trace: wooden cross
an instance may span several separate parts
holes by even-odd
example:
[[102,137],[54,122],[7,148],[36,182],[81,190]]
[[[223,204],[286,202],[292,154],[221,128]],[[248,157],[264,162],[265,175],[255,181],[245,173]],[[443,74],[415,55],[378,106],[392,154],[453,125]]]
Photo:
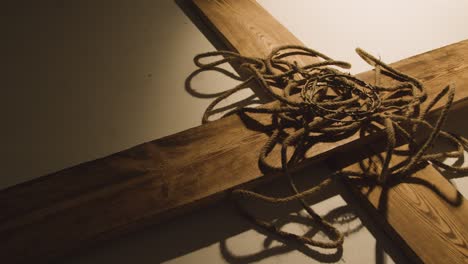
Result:
[[[81,164],[7,189],[0,192],[0,259],[6,263],[16,263],[45,262],[71,252],[78,248],[115,237],[178,215],[223,197],[230,189],[247,185],[251,186],[270,174],[263,176],[257,165],[258,152],[269,136],[259,132],[248,129],[237,114],[214,122],[146,143],[101,159]],[[367,188],[348,186],[369,210],[371,214],[376,215],[391,236],[401,242],[403,251],[414,260],[429,263],[466,263],[468,256],[468,229],[464,222],[468,217],[468,210],[465,199],[459,196],[460,204],[456,207],[449,204],[427,187],[408,183],[403,183],[386,191],[387,205],[385,216],[378,209],[382,190],[376,187],[369,194]],[[194,0],[195,4],[210,26],[229,48],[247,56],[265,56],[274,47],[286,44],[303,44],[253,0]],[[447,83],[455,81],[459,87],[468,87],[468,41],[464,41],[400,61],[392,66],[423,81],[432,96]],[[302,167],[312,164],[331,155],[339,155],[356,148],[371,149],[371,144],[354,138],[345,142],[317,144]],[[436,186],[449,197],[456,198],[459,194],[450,183],[433,168],[429,166],[414,175]],[[458,89],[455,101],[459,102],[468,98],[468,89]],[[370,71],[359,75],[363,80],[369,80],[374,76]],[[340,155],[347,161],[346,155]]]

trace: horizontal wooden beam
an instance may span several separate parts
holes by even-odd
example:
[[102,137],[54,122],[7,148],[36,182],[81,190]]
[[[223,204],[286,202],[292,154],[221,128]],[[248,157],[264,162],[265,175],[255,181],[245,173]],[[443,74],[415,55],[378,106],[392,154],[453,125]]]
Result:
[[[227,190],[264,178],[257,165],[258,152],[269,136],[247,126],[238,114],[131,148],[104,158],[78,165],[4,190],[0,192],[0,243],[2,247],[0,258],[9,263],[45,262],[79,248],[129,232],[196,208],[202,204],[222,197]],[[246,55],[258,54],[263,51],[269,51],[276,46],[286,44],[302,44],[254,1],[199,1],[195,2],[232,48]],[[468,40],[397,62],[394,67],[422,80],[432,94],[450,81],[455,81],[461,87],[468,85]],[[338,144],[322,144],[313,149],[315,154],[307,162],[312,163],[327,155],[346,150],[346,141]],[[468,90],[458,89],[456,101],[462,101],[468,98]],[[368,81],[372,76],[371,72],[358,75]],[[277,156],[272,156],[273,161],[279,161]],[[283,34],[289,34],[283,40]]]

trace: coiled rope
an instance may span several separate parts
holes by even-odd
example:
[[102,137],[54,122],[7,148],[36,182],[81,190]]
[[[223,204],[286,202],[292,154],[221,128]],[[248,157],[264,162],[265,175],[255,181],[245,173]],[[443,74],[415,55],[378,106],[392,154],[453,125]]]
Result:
[[[301,46],[289,45],[276,48],[265,58],[246,57],[234,52],[224,51],[207,52],[196,56],[193,61],[199,68],[194,75],[204,71],[217,71],[237,80],[243,79],[219,66],[225,63],[237,64],[248,76],[238,85],[220,94],[206,109],[202,121],[206,123],[214,109],[218,104],[233,94],[249,87],[255,83],[270,96],[274,103],[266,107],[245,107],[240,111],[272,115],[274,126],[270,137],[259,153],[259,163],[270,170],[282,172],[288,179],[294,194],[286,197],[271,197],[250,190],[238,189],[231,193],[237,202],[241,199],[255,199],[270,204],[284,204],[298,200],[312,219],[313,223],[323,228],[329,238],[327,241],[317,240],[283,231],[278,228],[271,222],[260,220],[240,205],[241,212],[252,222],[284,238],[294,239],[303,243],[323,248],[337,248],[343,244],[343,234],[331,224],[320,217],[307,203],[304,199],[318,192],[330,184],[338,176],[357,177],[373,179],[380,184],[385,184],[390,177],[407,177],[413,169],[428,162],[445,170],[462,173],[467,172],[468,168],[447,165],[439,159],[449,157],[461,158],[468,145],[468,140],[463,137],[441,130],[454,98],[454,85],[450,85],[441,90],[431,101],[427,102],[427,93],[422,83],[416,79],[398,71],[361,49],[356,49],[357,54],[365,61],[375,68],[375,81],[372,85],[338,69],[348,69],[352,66],[346,62],[333,60],[329,57],[314,50]],[[374,133],[384,133],[386,142],[385,156],[381,170],[377,173],[366,172],[338,171],[312,188],[300,192],[292,178],[290,169],[301,161],[305,144],[321,137],[342,139],[357,133],[362,137]],[[452,151],[430,153],[436,139],[444,138],[456,148]],[[267,158],[277,144],[281,145],[281,166],[276,166],[267,162]],[[427,119],[428,114],[441,99],[446,101],[433,125]],[[299,65],[293,61],[293,56],[320,58],[320,61],[305,65]],[[390,77],[394,86],[381,86],[380,81],[381,76]],[[406,151],[396,150],[399,137],[409,146]],[[405,160],[392,164],[392,156],[396,151],[400,155],[405,155]],[[418,143],[415,136],[422,131],[426,131],[427,136]],[[289,147],[295,150],[291,158],[287,155]],[[207,63],[201,61],[219,57],[223,57]],[[280,92],[274,90],[273,87],[280,88]]]

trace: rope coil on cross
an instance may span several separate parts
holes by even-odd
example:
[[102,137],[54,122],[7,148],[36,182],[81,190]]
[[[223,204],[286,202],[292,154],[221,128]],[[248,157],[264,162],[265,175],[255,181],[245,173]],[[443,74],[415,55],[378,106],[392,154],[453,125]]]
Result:
[[[203,123],[209,122],[209,117],[218,104],[233,94],[247,88],[254,82],[270,96],[274,103],[268,106],[248,107],[241,109],[244,113],[256,113],[272,115],[274,125],[269,139],[259,153],[259,163],[267,169],[281,172],[288,178],[293,194],[286,197],[271,197],[250,190],[238,189],[231,192],[242,214],[256,224],[284,238],[291,238],[310,245],[325,248],[336,248],[342,245],[344,237],[340,231],[313,211],[304,199],[318,192],[339,176],[371,179],[384,186],[389,180],[397,180],[410,176],[412,171],[423,164],[431,163],[440,168],[458,173],[468,172],[468,168],[448,165],[439,160],[448,157],[461,158],[468,147],[468,140],[461,136],[450,133],[441,129],[453,101],[455,90],[453,84],[446,87],[429,101],[425,88],[420,81],[393,68],[361,49],[356,49],[357,54],[365,61],[374,67],[375,81],[371,84],[338,69],[348,69],[352,66],[346,62],[334,60],[318,51],[301,46],[289,45],[276,48],[265,58],[246,57],[234,52],[224,51],[207,52],[196,56],[193,61],[200,68],[191,75],[190,79],[204,71],[217,71],[242,83],[222,93],[207,107],[202,119]],[[377,133],[383,133],[386,141],[386,148],[381,170],[376,173],[339,170],[315,186],[305,191],[299,191],[291,175],[290,168],[302,161],[305,151],[304,144],[320,136],[343,139],[357,133],[362,137]],[[258,219],[239,204],[241,199],[255,199],[272,204],[279,204],[299,201],[315,223],[327,231],[329,241],[316,240],[280,230],[272,223]],[[454,146],[455,150],[435,153],[429,152],[438,138],[446,140]],[[244,79],[220,67],[224,63],[238,64],[248,75]],[[281,145],[281,167],[268,162],[267,158],[276,145]],[[427,120],[428,114],[444,97],[446,101],[433,125]],[[320,58],[320,61],[300,66],[291,59],[298,56]],[[382,76],[392,79],[393,86],[382,86],[380,80]],[[392,165],[392,156],[396,154],[406,156],[402,161]],[[418,141],[416,135],[423,130],[429,131],[427,136]],[[398,149],[398,138],[408,145],[406,150]],[[223,58],[204,64],[202,60],[218,57]],[[295,148],[294,154],[288,157],[287,151],[289,147]]]

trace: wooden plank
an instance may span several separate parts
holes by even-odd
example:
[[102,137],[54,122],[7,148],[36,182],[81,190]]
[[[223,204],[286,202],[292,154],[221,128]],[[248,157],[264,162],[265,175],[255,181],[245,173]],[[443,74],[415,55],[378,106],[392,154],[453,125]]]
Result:
[[[399,244],[401,249],[415,262],[419,260],[425,263],[468,263],[468,228],[466,221],[468,214],[468,203],[454,187],[432,166],[428,166],[414,174],[412,180],[388,189],[384,193],[379,186],[369,191],[367,187],[360,189],[357,196],[365,199],[362,204],[371,208],[368,210],[385,229],[388,234]],[[442,192],[451,202],[444,201],[430,186],[434,186]]]
[[[468,214],[468,204],[461,194],[432,166],[428,165],[415,173],[412,177],[385,187],[368,184],[359,179],[353,180],[349,179],[344,182],[355,195],[367,211],[384,229],[391,238],[400,245],[408,245],[400,247],[413,262],[420,263],[468,263],[468,228],[466,221]],[[381,171],[381,161],[372,153],[380,153],[385,147],[381,141],[362,145],[360,153],[351,159],[349,155],[342,155],[335,159],[332,166],[345,167],[349,170],[362,171],[358,161],[365,160],[364,164],[374,170]],[[395,157],[391,163],[395,164],[402,157]],[[370,157],[373,166],[368,166]],[[347,167],[345,163],[353,163]]]
[[303,45],[303,43],[298,39],[269,13],[254,0],[230,1],[232,0],[225,1],[215,0],[203,1],[194,0],[195,7],[199,9],[201,16],[208,25],[230,50],[238,52],[246,56],[259,57],[266,57],[271,51],[271,50],[279,45],[290,44]]
[[[242,1],[216,1],[193,1],[191,8],[197,9],[199,16],[205,24],[201,26],[213,32],[216,38],[211,42],[218,40],[222,42],[223,49],[235,51],[245,56],[254,57],[267,57],[273,49],[281,45],[287,44],[296,45],[303,45],[303,43],[298,39],[270,14],[264,9],[254,0]],[[290,56],[288,60],[295,61],[301,64],[306,64],[315,62],[320,60],[311,57],[299,56]],[[253,85],[252,90],[259,95],[261,100],[266,100],[269,96],[266,92]],[[247,76],[238,65],[232,65],[237,72],[242,76]]]
[[[0,244],[4,245],[0,253],[0,258],[11,263],[47,260],[97,241],[108,239],[191,209],[208,200],[216,199],[226,190],[257,179],[262,175],[257,166],[258,151],[268,137],[264,133],[247,129],[239,116],[235,115],[212,123],[144,144],[98,160],[82,164],[5,190],[0,193]],[[424,80],[428,86],[455,80],[461,86],[468,83],[466,75],[468,42],[464,41],[396,63],[395,67]],[[319,156],[337,151],[344,151],[338,145],[324,144],[317,149]],[[232,6],[241,6],[248,1],[231,1],[229,12],[233,13]],[[278,38],[277,43],[267,45],[269,48],[287,43]],[[458,92],[457,101],[464,100],[468,95]],[[241,51],[242,47],[251,44],[242,42],[237,50]],[[229,20],[222,22],[228,30]],[[310,162],[316,161],[319,157],[312,156]],[[373,75],[368,73],[360,76],[367,78]],[[255,14],[267,13],[262,9]],[[237,32],[243,36],[246,32]],[[434,89],[441,88],[438,84]]]

